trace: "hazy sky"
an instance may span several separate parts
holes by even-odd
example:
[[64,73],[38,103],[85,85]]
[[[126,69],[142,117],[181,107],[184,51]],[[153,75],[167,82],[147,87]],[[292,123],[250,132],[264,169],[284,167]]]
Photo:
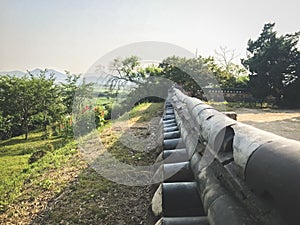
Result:
[[40,68],[51,68],[61,71],[68,70],[74,73],[84,72],[103,55],[121,46],[135,42],[146,41],[161,41],[175,44],[194,52],[198,48],[198,53],[204,56],[213,55],[215,50],[222,46],[226,46],[230,49],[235,49],[241,58],[245,56],[248,38],[256,39],[261,31],[264,24],[268,22],[275,22],[279,34],[295,32],[300,30],[300,0],[294,0],[204,0],[112,0],[103,1],[99,0],[0,0],[1,11],[0,16],[0,71],[21,70]]

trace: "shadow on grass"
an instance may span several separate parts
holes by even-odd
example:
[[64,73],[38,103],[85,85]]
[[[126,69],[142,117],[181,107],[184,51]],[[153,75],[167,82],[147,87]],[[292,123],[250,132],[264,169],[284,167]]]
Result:
[[[9,144],[3,143],[1,143],[0,148],[2,147],[2,149],[0,149],[0,157],[9,156],[15,156],[22,155],[31,154],[39,150],[43,150],[48,151],[52,149],[52,147],[49,147],[49,145],[53,145],[53,150],[58,149],[66,145],[70,140],[71,139],[60,138],[62,137],[56,137],[52,139],[47,140],[43,140],[42,141],[40,137],[35,137],[26,141],[20,140],[18,139],[10,141]],[[26,144],[26,148],[24,145],[21,144]]]
[[40,141],[41,139],[38,135],[38,137],[34,137],[30,138],[30,136],[28,140],[27,140],[19,138],[15,138],[7,140],[1,141],[0,146],[1,147],[5,147],[18,144],[29,143],[33,143],[37,141]]

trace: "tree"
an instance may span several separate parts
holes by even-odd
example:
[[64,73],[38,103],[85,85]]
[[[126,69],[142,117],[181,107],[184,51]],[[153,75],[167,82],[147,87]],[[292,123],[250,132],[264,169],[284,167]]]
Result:
[[78,86],[79,78],[80,80],[80,75],[71,74],[69,71],[65,71],[65,72],[67,76],[65,80],[65,83],[61,83],[61,95],[63,99],[63,103],[65,107],[65,113],[70,114],[71,114],[74,97]]
[[275,97],[279,105],[284,101],[289,101],[287,91],[299,78],[299,51],[297,48],[297,43],[299,38],[300,32],[278,36],[276,31],[273,30],[276,23],[266,23],[258,39],[254,41],[250,39],[247,48],[248,54],[246,59],[242,59],[242,64],[250,71],[249,77],[250,79],[249,84],[252,94],[257,98],[264,99],[268,96],[271,95]]
[[[86,83],[85,79],[83,78],[81,82],[80,81],[81,75],[72,74],[68,71],[65,71],[67,76],[66,80],[65,78],[65,83],[61,83],[61,95],[63,103],[65,107],[65,114],[71,114],[73,109],[73,106],[75,107],[75,105],[73,105],[74,102],[75,97],[80,98],[80,97],[84,98],[88,98],[92,97],[93,91],[93,87],[94,83]],[[76,107],[78,106],[77,103],[79,103],[79,101],[76,102]]]
[[211,72],[207,66],[207,61],[199,55],[197,58],[189,58],[173,56],[165,59],[161,62],[159,66],[162,70],[162,77],[169,79],[181,86],[182,88],[192,96],[195,96],[201,98],[203,97],[203,92],[201,88],[213,83],[213,77]]
[[228,72],[232,72],[232,65],[234,65],[234,59],[238,58],[237,57],[234,50],[231,50],[226,47],[224,47],[220,46],[220,50],[219,51],[215,51],[216,57],[217,55],[216,60],[221,66],[224,70]]
[[140,66],[139,58],[136,56],[132,56],[127,58],[123,59],[119,57],[119,58],[114,59],[110,66],[111,68],[111,80],[110,78],[108,82],[109,84],[111,89],[117,88],[115,89],[119,90],[122,86],[123,87],[129,83],[134,84],[142,84],[146,76],[145,72]]
[[2,122],[1,127],[4,133],[3,137],[7,138],[24,133],[26,138],[27,140],[30,129],[41,127],[46,131],[46,127],[52,122],[57,120],[60,118],[63,107],[61,103],[61,99],[59,95],[59,89],[55,82],[54,74],[49,76],[51,77],[46,78],[47,69],[43,71],[40,71],[40,74],[36,76],[28,72],[28,74],[22,77],[8,76],[1,76],[0,81],[0,100]]
[[206,58],[206,63],[209,69],[217,80],[220,87],[220,88],[224,89],[237,88],[246,88],[248,85],[248,77],[246,69],[242,66],[231,62],[230,64],[217,63],[216,61],[220,61],[218,60],[217,60],[213,57],[210,57]]
[[43,70],[37,77],[29,73],[22,77],[1,76],[0,81],[0,103],[2,122],[2,126],[6,128],[5,130],[6,134],[5,137],[8,138],[12,135],[16,135],[20,134],[20,131],[25,134],[25,139],[27,139],[30,128],[42,126],[44,131],[46,131],[46,126],[60,117],[61,113],[61,104],[57,85],[55,85],[55,79],[52,74],[50,78],[46,78],[46,74],[47,70]]
[[[124,59],[118,58],[111,63],[112,77],[109,81],[110,87],[119,89],[130,83],[134,88],[139,89],[139,93],[141,93],[143,88],[153,86],[155,79],[149,79],[155,77],[164,78],[179,85],[192,96],[203,98],[203,92],[202,87],[213,86],[217,86],[222,88],[241,87],[245,87],[247,84],[247,79],[244,79],[240,76],[245,74],[245,69],[240,66],[235,64],[230,61],[224,70],[223,66],[218,65],[213,57],[205,58],[199,56],[195,58],[189,58],[174,56],[169,57],[163,60],[158,66],[154,65],[143,67],[140,64],[138,57],[133,56]],[[164,84],[155,84],[158,85],[166,85],[166,87],[171,84],[168,81],[168,85]]]
[[46,78],[47,69],[40,71],[40,74],[36,76],[32,74],[28,71],[29,76],[30,74],[30,79],[29,81],[34,95],[35,111],[36,113],[33,118],[36,124],[41,124],[44,132],[46,132],[48,125],[55,121],[59,121],[62,115],[64,108],[60,94],[59,86],[55,83],[55,79],[54,74],[50,74],[49,78]]

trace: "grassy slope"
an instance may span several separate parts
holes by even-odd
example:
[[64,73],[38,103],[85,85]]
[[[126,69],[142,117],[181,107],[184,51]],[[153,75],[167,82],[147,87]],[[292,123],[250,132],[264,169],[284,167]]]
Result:
[[[1,172],[0,177],[0,212],[6,210],[8,205],[12,203],[17,196],[19,196],[22,186],[41,174],[47,169],[54,168],[58,168],[61,164],[67,160],[66,152],[74,154],[75,152],[69,151],[71,147],[75,150],[74,142],[72,147],[71,141],[60,138],[55,138],[48,140],[41,140],[42,133],[32,133],[27,141],[25,141],[23,136],[15,137],[11,139],[0,142],[0,168]],[[49,152],[46,156],[36,163],[29,164],[28,160],[32,154],[39,150],[43,150]],[[68,146],[63,148],[68,142],[70,142]]]
[[[40,133],[30,135],[30,139],[26,143],[20,136],[0,143],[0,164],[1,174],[0,193],[1,205],[0,224],[10,223],[15,224],[21,223],[46,224],[123,224],[119,221],[129,219],[129,224],[140,224],[144,220],[146,204],[148,203],[147,188],[143,187],[134,188],[116,184],[104,178],[87,166],[76,149],[74,141],[66,141],[62,139],[54,139],[47,141],[40,140]],[[140,152],[133,152],[121,144],[116,136],[111,133],[110,124],[100,130],[103,141],[109,151],[120,160],[135,165],[143,165],[151,162],[155,158],[148,154],[144,155]],[[162,104],[142,104],[133,109],[129,114],[130,121],[136,124],[145,124],[154,116],[161,115]],[[51,152],[37,162],[29,165],[28,160],[32,152],[41,149],[49,148],[49,145],[53,145]],[[143,135],[148,135],[142,129]]]

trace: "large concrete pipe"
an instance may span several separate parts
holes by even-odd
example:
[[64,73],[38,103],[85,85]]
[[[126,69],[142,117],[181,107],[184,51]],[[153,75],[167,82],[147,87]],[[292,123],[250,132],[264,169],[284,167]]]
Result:
[[196,182],[180,182],[178,183],[162,183],[156,191],[152,200],[152,210],[155,216],[174,217],[179,217],[200,216],[205,216],[203,208],[199,194],[197,190],[197,186]]
[[250,157],[247,163],[245,171],[245,176],[246,184],[250,186],[253,190],[256,193],[270,203],[277,207],[289,224],[295,225],[300,223],[299,217],[300,209],[300,175],[299,177],[300,170],[300,142],[286,139],[286,140],[275,141],[264,144],[257,149]]
[[174,182],[186,182],[193,181],[193,178],[194,180],[193,174],[190,168],[190,163],[188,162],[179,162],[181,163],[176,163],[164,164],[160,166],[157,170],[154,175],[155,178],[159,178],[161,177],[163,181],[167,183]]
[[247,211],[233,195],[229,193],[225,187],[221,183],[215,175],[214,170],[213,163],[211,165],[202,170],[197,178],[197,180],[199,191],[203,204],[204,209],[208,216],[210,223],[216,225],[222,225],[226,224],[235,225],[254,225],[258,223],[251,216]]
[[169,132],[176,131],[180,130],[178,128],[178,126],[174,125],[176,126],[172,126],[164,127],[163,130],[165,132]]
[[160,154],[162,154],[161,156],[162,158],[160,159],[165,161],[164,162],[165,164],[170,163],[182,162],[189,161],[190,158],[189,157],[186,149],[175,149],[171,150],[165,150]]
[[164,150],[169,150],[174,149],[178,148],[176,149],[184,148],[185,146],[184,142],[183,142],[182,138],[176,138],[172,139],[168,139],[163,141],[163,144]]
[[179,130],[175,131],[165,132],[164,135],[164,139],[170,139],[179,138],[181,134]]
[[163,120],[163,125],[171,124],[176,123],[176,121],[174,117],[173,119],[165,120]]
[[167,114],[169,115],[164,115],[163,118],[164,121],[168,121],[169,120],[175,119],[175,118],[174,114]]
[[164,217],[159,220],[155,225],[210,225],[206,216],[201,216],[203,217]]
[[194,179],[194,177],[190,167],[190,162],[180,162],[176,163],[171,163],[162,165],[163,169],[164,177],[167,178],[163,180],[166,182],[184,182],[193,181]]
[[242,172],[241,174],[245,175],[245,170],[247,162],[250,156],[261,146],[269,142],[276,141],[283,141],[287,139],[269,132],[264,131],[242,123],[238,122],[230,127],[234,130],[233,149],[234,162],[241,168]]
[[164,113],[166,115],[174,115],[174,109],[166,109]]

